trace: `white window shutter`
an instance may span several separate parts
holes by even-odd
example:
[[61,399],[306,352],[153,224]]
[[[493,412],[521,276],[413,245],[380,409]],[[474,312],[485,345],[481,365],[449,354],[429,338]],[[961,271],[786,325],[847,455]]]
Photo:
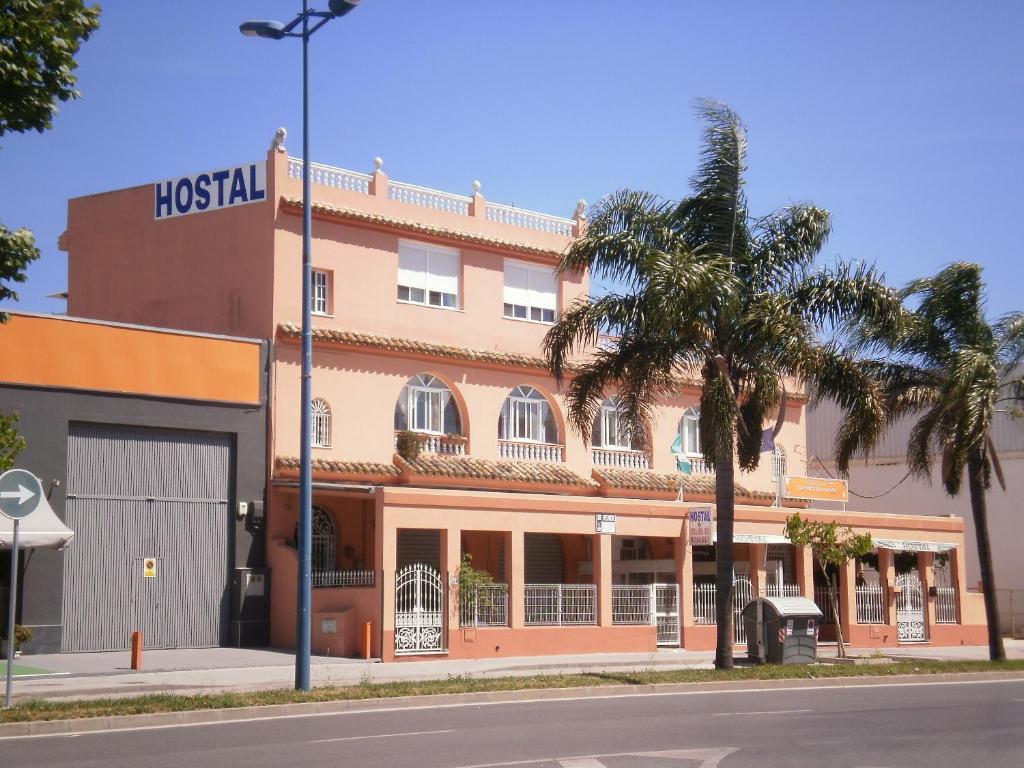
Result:
[[399,255],[398,285],[427,290],[426,278],[427,270],[427,250],[407,244],[403,242],[400,246]]
[[555,274],[552,270],[539,269],[530,271],[530,306],[556,311],[557,281]]
[[428,271],[427,286],[429,290],[458,295],[459,291],[459,281],[460,263],[459,254],[455,252],[430,250],[429,254],[427,270]]
[[525,306],[530,306],[530,276],[527,268],[506,262],[504,270],[504,303]]

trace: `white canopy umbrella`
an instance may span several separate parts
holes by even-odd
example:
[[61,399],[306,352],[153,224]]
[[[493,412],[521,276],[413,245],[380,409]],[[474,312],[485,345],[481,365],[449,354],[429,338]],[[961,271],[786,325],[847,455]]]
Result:
[[[61,522],[45,497],[41,495],[39,505],[33,513],[21,520],[19,527],[19,550],[35,548],[65,549],[70,543],[75,533]],[[13,542],[13,532],[14,520],[0,514],[0,550],[11,550]]]

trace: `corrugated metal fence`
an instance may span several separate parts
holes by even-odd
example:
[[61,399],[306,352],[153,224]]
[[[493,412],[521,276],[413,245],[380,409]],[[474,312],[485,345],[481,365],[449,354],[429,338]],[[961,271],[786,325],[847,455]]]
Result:
[[[227,640],[228,610],[229,501],[232,455],[230,435],[85,424],[72,424],[69,433],[66,521],[77,535],[64,560],[63,651],[126,649],[133,630],[143,630],[145,647],[202,647],[219,645]],[[156,561],[156,576],[144,578],[143,561],[149,557]]]

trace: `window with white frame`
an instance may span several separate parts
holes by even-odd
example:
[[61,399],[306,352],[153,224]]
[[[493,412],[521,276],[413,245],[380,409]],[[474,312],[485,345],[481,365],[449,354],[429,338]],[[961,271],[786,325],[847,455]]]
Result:
[[557,279],[553,269],[505,259],[504,274],[503,313],[506,318],[529,320],[547,323],[555,323],[557,292]]
[[313,314],[322,315],[330,315],[330,272],[323,270],[318,270],[314,269],[312,272],[312,303],[311,310]]
[[499,439],[509,441],[555,444],[558,440],[557,426],[552,408],[546,398],[538,390],[528,386],[519,386],[514,388],[506,399],[499,417]]
[[459,308],[459,290],[461,266],[459,251],[405,240],[399,243],[399,264],[397,288],[397,296],[400,301],[449,308]]
[[405,430],[435,434],[462,434],[459,411],[451,392],[443,382],[429,374],[419,374],[409,380],[400,395],[395,410],[395,429],[400,431]]
[[697,456],[702,454],[700,438],[699,415],[699,410],[691,407],[687,409],[679,423],[679,431],[683,453],[688,456]]
[[639,441],[632,439],[620,413],[621,404],[619,397],[610,397],[604,401],[594,423],[592,441],[594,446],[599,448],[625,450],[642,450]]
[[312,442],[312,446],[320,448],[330,447],[331,443],[331,410],[329,405],[325,400],[318,398],[312,401],[312,428],[311,432]]

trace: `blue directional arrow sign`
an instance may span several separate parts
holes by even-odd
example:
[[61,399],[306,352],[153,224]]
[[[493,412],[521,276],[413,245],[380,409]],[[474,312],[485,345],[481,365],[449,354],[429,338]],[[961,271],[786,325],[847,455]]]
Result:
[[40,480],[32,473],[21,469],[12,469],[0,475],[0,513],[11,519],[24,519],[37,509],[42,498],[42,490]]

